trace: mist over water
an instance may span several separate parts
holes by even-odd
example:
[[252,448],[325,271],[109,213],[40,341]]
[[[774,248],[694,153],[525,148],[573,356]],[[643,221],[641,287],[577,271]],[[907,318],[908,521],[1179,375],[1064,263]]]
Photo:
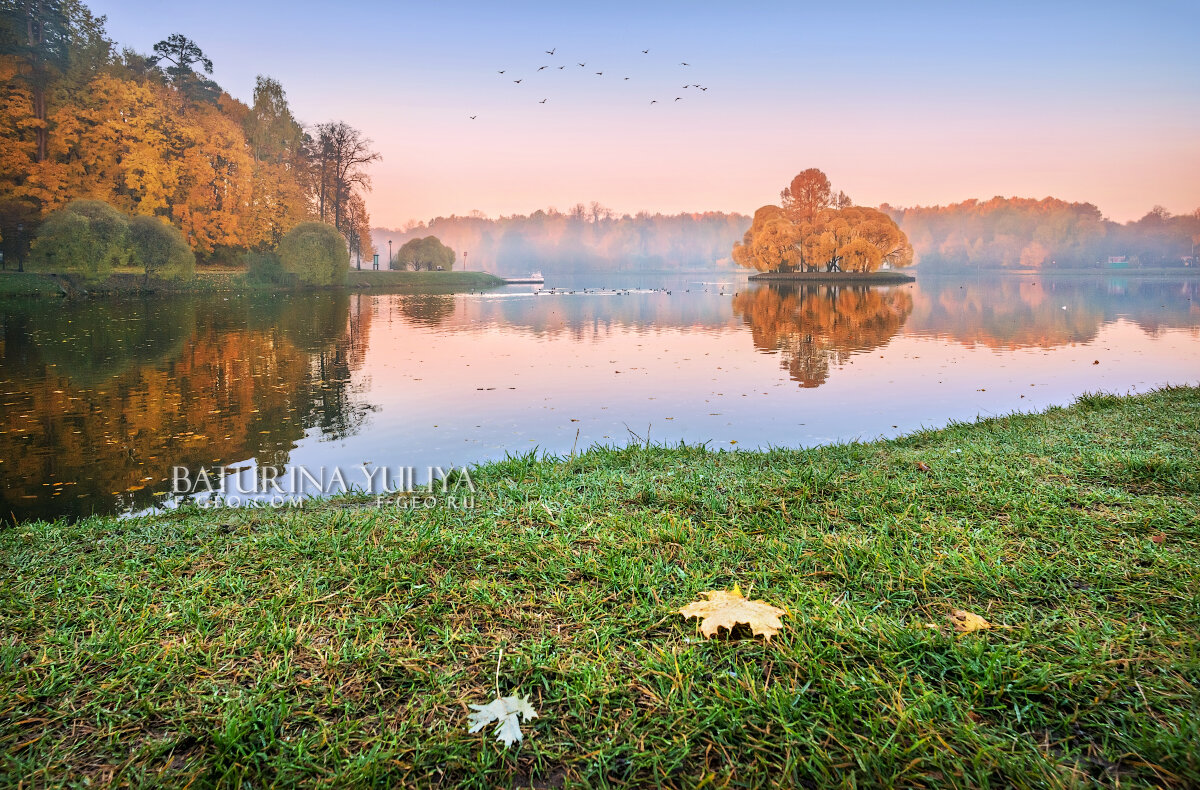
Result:
[[1068,403],[1084,391],[1126,392],[1200,380],[1200,279],[1178,277],[1060,277],[1017,275],[971,278],[922,277],[916,284],[886,288],[784,287],[749,284],[742,272],[662,277],[561,276],[540,292],[526,286],[460,295],[378,295],[338,292],[246,297],[205,296],[64,304],[8,300],[0,304],[0,476],[3,512],[23,518],[131,511],[153,505],[167,488],[172,467],[271,466],[285,473],[290,467],[457,466],[530,451],[564,454],[596,444],[703,442],[716,449],[799,446],[893,435],[949,422]]

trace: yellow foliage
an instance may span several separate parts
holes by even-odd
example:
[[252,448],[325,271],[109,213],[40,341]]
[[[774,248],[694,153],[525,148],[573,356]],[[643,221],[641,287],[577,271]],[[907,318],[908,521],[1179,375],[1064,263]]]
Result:
[[873,208],[852,206],[844,193],[833,193],[826,177],[818,170],[812,169],[799,174],[783,192],[784,207],[770,205],[759,208],[755,213],[752,225],[733,252],[733,259],[739,265],[764,271],[876,271],[885,264],[895,269],[912,264],[913,252],[906,236],[889,216]]
[[173,87],[114,71],[101,72],[48,114],[50,133],[46,160],[37,163],[34,128],[40,123],[33,117],[29,92],[19,80],[12,79],[17,65],[11,58],[0,58],[0,162],[0,185],[4,192],[29,204],[34,217],[50,213],[77,199],[101,200],[128,214],[164,217],[180,228],[191,247],[203,256],[223,247],[274,246],[289,229],[311,217],[308,187],[301,169],[281,161],[257,162],[251,154],[241,123],[249,108],[224,94],[214,103],[185,101]]

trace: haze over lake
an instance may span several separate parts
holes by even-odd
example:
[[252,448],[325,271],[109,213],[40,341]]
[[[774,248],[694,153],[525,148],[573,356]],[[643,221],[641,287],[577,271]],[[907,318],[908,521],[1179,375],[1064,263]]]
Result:
[[1178,277],[1005,275],[986,278],[923,278],[910,285],[870,289],[754,285],[740,274],[558,280],[552,293],[521,287],[458,295],[386,295],[340,291],[238,297],[217,295],[57,304],[12,300],[0,303],[3,334],[0,349],[0,477],[4,511],[20,518],[139,510],[157,502],[174,465],[199,466],[456,466],[533,451],[564,455],[597,444],[703,442],[714,448],[798,447],[900,434],[945,423],[1069,403],[1084,391],[1125,392],[1196,381],[1200,372],[1200,279]]

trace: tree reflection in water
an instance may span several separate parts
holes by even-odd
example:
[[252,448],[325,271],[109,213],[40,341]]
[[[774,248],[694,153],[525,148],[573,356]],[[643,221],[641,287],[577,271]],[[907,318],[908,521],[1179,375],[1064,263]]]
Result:
[[7,304],[3,306],[3,343],[0,347],[0,392],[4,405],[0,418],[0,506],[5,518],[39,515],[75,516],[150,506],[166,487],[175,464],[194,470],[255,459],[260,466],[283,467],[299,441],[313,428],[330,438],[343,438],[360,430],[369,409],[350,387],[352,372],[361,364],[369,334],[369,297],[339,293],[311,293],[281,297],[126,300],[79,305]]
[[831,367],[839,365],[850,355],[876,348],[888,342],[899,330],[913,309],[912,295],[905,289],[891,289],[810,285],[800,286],[769,284],[738,293],[733,297],[733,310],[750,328],[755,349],[766,352],[778,352],[781,356],[781,364],[803,388],[818,387],[827,380]]

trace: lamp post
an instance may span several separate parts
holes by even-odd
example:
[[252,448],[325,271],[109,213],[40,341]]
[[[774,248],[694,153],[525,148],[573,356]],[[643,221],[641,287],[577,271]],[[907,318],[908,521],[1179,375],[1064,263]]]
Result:
[[464,250],[463,255],[463,271],[467,271],[468,267],[467,266],[467,261],[468,251]]
[[24,227],[23,223],[17,223],[17,250],[18,272],[23,272],[24,253],[23,246],[23,237]]
[[392,242],[390,238],[388,241],[389,246],[389,250],[388,269],[392,269]]

